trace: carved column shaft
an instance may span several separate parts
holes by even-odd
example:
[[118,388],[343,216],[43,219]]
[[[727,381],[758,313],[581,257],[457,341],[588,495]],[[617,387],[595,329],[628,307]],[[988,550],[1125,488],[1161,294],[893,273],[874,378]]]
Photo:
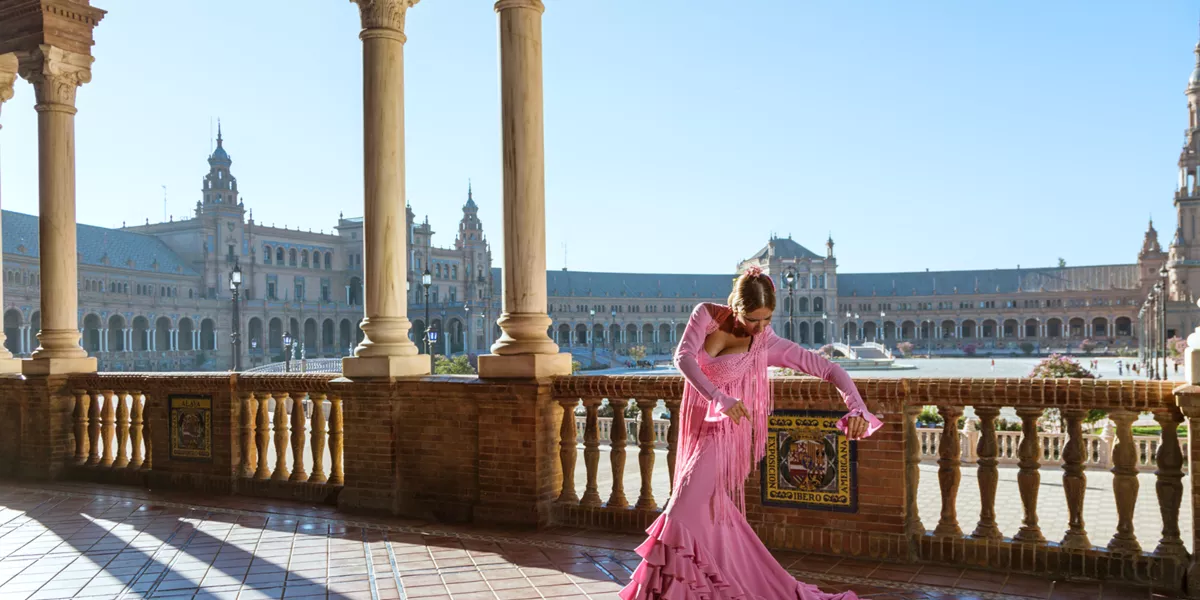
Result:
[[302,482],[308,480],[308,474],[305,467],[304,452],[306,444],[307,422],[303,402],[306,396],[304,392],[291,395],[292,399],[291,416],[292,471],[288,481]]
[[[35,108],[38,115],[40,276],[41,280],[41,331],[38,335],[40,347],[32,353],[34,359],[67,359],[62,368],[67,372],[96,371],[95,360],[89,359],[80,344],[81,335],[78,325],[78,272],[76,226],[75,132],[74,128],[76,89],[91,79],[92,57],[43,44],[33,51],[19,55],[21,76],[33,84],[36,96]],[[49,365],[35,365],[39,373],[61,370]]]
[[560,461],[562,473],[562,486],[557,501],[561,503],[574,504],[579,501],[575,488],[575,468],[577,457],[577,440],[575,408],[580,402],[575,398],[559,399],[559,403],[562,408],[562,421],[560,427]]
[[639,497],[635,505],[637,509],[652,510],[657,508],[653,493],[652,479],[654,463],[655,435],[652,410],[657,406],[657,399],[636,399],[637,405],[640,410],[640,419],[638,431],[639,443],[639,462],[641,482]]
[[938,407],[939,413],[943,418],[943,425],[940,442],[938,463],[939,467],[938,475],[942,506],[939,522],[934,531],[935,535],[961,536],[962,532],[957,520],[956,510],[957,494],[961,478],[960,465],[961,450],[958,423],[963,412],[961,407],[947,405]]
[[1133,553],[1142,551],[1134,531],[1133,519],[1139,487],[1137,476],[1137,467],[1138,453],[1132,433],[1132,424],[1138,415],[1132,411],[1112,411],[1109,416],[1116,425],[1117,440],[1112,452],[1112,460],[1113,486],[1118,515],[1117,531],[1107,546],[1111,552]]
[[407,249],[405,195],[404,98],[404,27],[407,10],[418,0],[354,0],[359,7],[362,26],[360,37],[363,47],[364,189],[364,318],[361,324],[364,336],[353,357],[346,360],[343,369],[347,376],[391,376],[429,373],[429,360],[418,357],[419,350],[408,336],[412,324],[407,317]]
[[1163,522],[1162,537],[1154,552],[1155,555],[1182,559],[1188,556],[1182,540],[1179,524],[1179,515],[1183,494],[1183,454],[1181,449],[1177,429],[1184,419],[1177,409],[1155,411],[1154,415],[1162,430],[1161,441],[1156,458],[1156,490]]
[[254,474],[254,479],[265,480],[271,478],[271,470],[269,464],[269,459],[271,432],[270,404],[273,396],[268,392],[257,394],[256,439],[256,447],[257,467]]
[[919,516],[918,501],[918,488],[920,476],[921,446],[915,424],[916,420],[922,409],[921,405],[905,405],[904,410],[905,490],[905,498],[906,532],[910,535],[924,535],[926,530]]
[[1084,458],[1084,442],[1082,428],[1082,423],[1088,412],[1082,409],[1063,409],[1061,414],[1066,422],[1067,442],[1062,451],[1063,484],[1069,515],[1068,529],[1061,543],[1064,548],[1086,549],[1092,547],[1087,535],[1083,515],[1086,481]]
[[998,479],[997,461],[998,449],[995,421],[1001,410],[991,407],[976,407],[975,412],[980,420],[980,427],[978,443],[976,448],[978,469],[977,474],[981,500],[980,518],[972,536],[978,538],[999,540],[1003,537],[996,522],[995,502]]
[[312,409],[311,419],[312,457],[312,467],[308,482],[313,483],[323,483],[327,481],[323,462],[326,445],[326,434],[327,430],[324,405],[327,396],[323,393],[311,393],[310,397]]
[[130,393],[132,408],[130,443],[131,455],[129,466],[135,470],[144,466],[145,460],[143,453],[144,431],[144,406],[145,398],[141,392],[135,390]]
[[624,493],[624,470],[626,458],[626,447],[628,436],[624,413],[629,401],[625,398],[609,398],[609,404],[613,411],[610,433],[610,458],[613,478],[612,491],[606,506],[620,508],[628,507],[628,503]]
[[289,437],[289,428],[287,406],[290,396],[286,393],[282,393],[275,396],[275,409],[273,418],[274,436],[274,447],[276,464],[270,479],[282,481],[289,479],[289,472],[287,466],[287,460]]
[[585,492],[580,504],[585,507],[599,507],[602,503],[598,490],[599,434],[598,409],[602,400],[598,398],[585,398],[583,402],[586,411],[584,439],[584,456],[587,480],[585,487]]
[[[499,21],[500,83],[502,141],[504,257],[503,312],[498,322],[504,334],[491,348],[495,355],[556,355],[559,347],[546,334],[551,321],[547,314],[545,195],[542,67],[542,14],[545,8],[540,0],[499,0],[495,5]],[[562,363],[569,369],[569,358]]]
[[241,395],[241,429],[242,427],[240,474],[244,477],[254,477],[257,459],[257,449],[255,445],[256,432],[255,427],[258,408],[258,401],[253,392],[248,392]]
[[331,460],[331,471],[328,483],[332,485],[344,485],[343,460],[343,423],[342,400],[339,395],[330,396],[329,441]]
[[1013,539],[1020,542],[1039,543],[1046,541],[1038,525],[1037,500],[1040,483],[1040,460],[1041,454],[1036,420],[1043,414],[1043,408],[1018,408],[1016,412],[1022,421],[1022,438],[1018,448],[1019,458],[1018,486],[1024,510],[1023,524]]
[[[18,75],[18,60],[16,54],[8,53],[0,56],[0,107],[14,95],[14,82]],[[6,337],[1,327],[0,330],[0,362],[14,358],[12,354],[5,345]],[[0,277],[0,298],[3,298],[3,277]],[[0,272],[2,272],[2,262],[0,262]]]
[[129,465],[127,450],[130,426],[129,421],[129,408],[126,398],[126,392],[119,392],[111,396],[116,403],[116,438],[114,450],[115,454],[113,465],[114,468],[123,468]]

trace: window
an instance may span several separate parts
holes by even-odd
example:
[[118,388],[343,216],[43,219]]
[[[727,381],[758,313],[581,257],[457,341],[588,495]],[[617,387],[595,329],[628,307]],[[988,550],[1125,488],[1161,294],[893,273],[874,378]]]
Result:
[[324,256],[324,267],[327,271],[332,269],[332,253],[326,252]]
[[297,266],[297,251],[294,249],[289,249],[289,266],[293,267]]
[[305,249],[301,254],[301,265],[299,266],[305,267],[309,267],[309,252]]
[[451,278],[457,280],[458,278],[457,271],[458,273],[457,265],[453,265],[452,268],[452,274]]
[[294,298],[298,301],[305,301],[305,293],[304,278],[296,278],[294,282]]
[[270,246],[265,246],[263,256],[263,264],[271,264],[272,260],[272,251]]
[[454,287],[450,287],[449,292],[449,302],[453,303],[456,302],[456,288]]
[[284,249],[281,247],[276,249],[276,253],[275,256],[276,260],[276,264],[282,266],[284,263]]
[[331,302],[331,294],[330,283],[328,279],[322,279],[321,284],[321,302]]

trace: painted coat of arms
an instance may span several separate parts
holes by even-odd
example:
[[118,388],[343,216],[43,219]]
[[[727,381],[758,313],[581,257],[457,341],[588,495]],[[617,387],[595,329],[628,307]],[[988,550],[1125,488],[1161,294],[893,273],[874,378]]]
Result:
[[832,511],[853,512],[857,510],[856,443],[849,440],[835,425],[844,414],[834,412],[777,410],[769,416],[765,458],[762,467],[762,500],[764,505]]
[[168,397],[170,421],[170,460],[197,461],[212,461],[212,396],[189,395],[174,395]]

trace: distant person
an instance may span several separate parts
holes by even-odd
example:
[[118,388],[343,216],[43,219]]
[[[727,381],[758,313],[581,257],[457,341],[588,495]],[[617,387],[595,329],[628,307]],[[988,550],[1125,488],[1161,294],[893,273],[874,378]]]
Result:
[[990,362],[990,367],[992,372],[996,371],[995,370],[995,358],[992,358]]
[[1119,358],[1116,362],[1116,366],[1118,371],[1118,376],[1122,376],[1123,374],[1123,363]]

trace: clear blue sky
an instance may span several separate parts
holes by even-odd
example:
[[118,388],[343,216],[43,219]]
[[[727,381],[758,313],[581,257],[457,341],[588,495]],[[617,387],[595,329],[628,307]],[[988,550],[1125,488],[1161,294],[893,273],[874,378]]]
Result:
[[[1200,3],[1195,0],[1116,1],[912,1],[545,0],[544,33],[549,268],[562,268],[566,242],[570,269],[648,272],[729,272],[775,231],[819,252],[832,230],[841,271],[855,272],[1052,265],[1061,256],[1074,265],[1132,262],[1151,213],[1166,245],[1175,225],[1171,197],[1186,118],[1184,87],[1193,67]],[[96,31],[94,78],[79,91],[77,126],[78,213],[80,222],[108,226],[162,219],[164,185],[168,187],[168,213],[186,216],[197,202],[211,144],[209,123],[219,115],[245,202],[262,223],[329,230],[340,212],[362,214],[361,48],[357,8],[346,0],[174,0],[149,6],[144,0],[93,0],[109,13]],[[424,0],[407,15],[406,69],[408,202],[433,223],[439,245],[450,245],[470,178],[498,259],[502,251],[496,17],[490,1]],[[6,209],[37,212],[36,127],[32,88],[23,81],[3,110],[3,204]]]

